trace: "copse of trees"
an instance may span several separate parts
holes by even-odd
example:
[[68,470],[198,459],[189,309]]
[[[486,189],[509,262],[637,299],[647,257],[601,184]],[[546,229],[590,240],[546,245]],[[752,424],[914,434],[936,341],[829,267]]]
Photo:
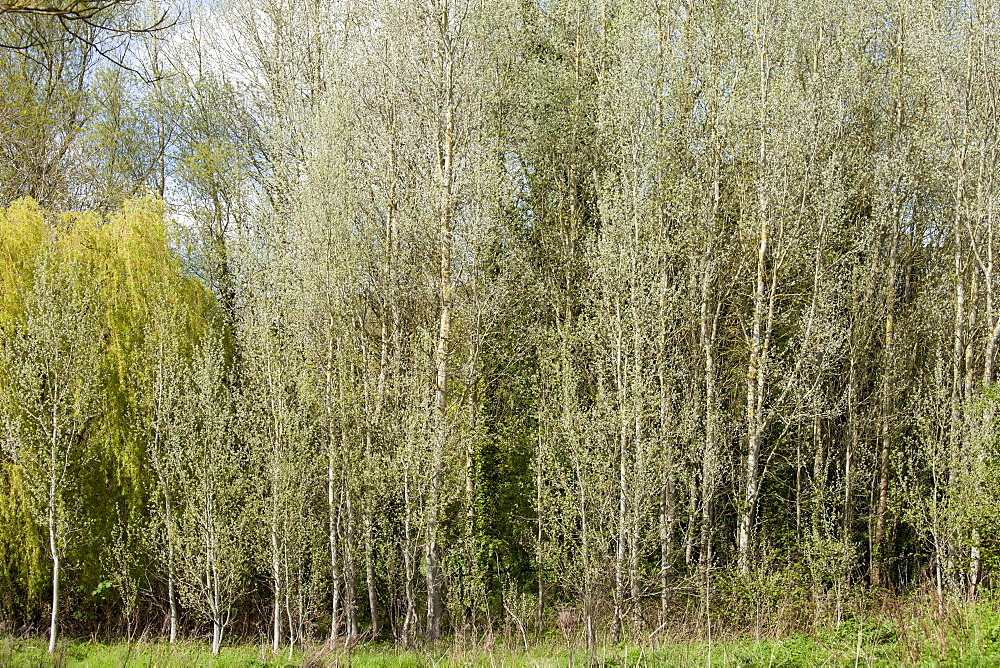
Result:
[[[267,638],[274,652],[312,640],[392,639],[401,643],[556,630],[591,646],[601,638],[647,637],[674,621],[738,630],[770,621],[800,627],[840,620],[863,605],[865,590],[968,600],[990,584],[996,557],[996,356],[999,334],[994,218],[998,208],[997,7],[984,3],[622,2],[325,1],[262,6],[214,3],[191,14],[142,52],[158,78],[131,80],[126,70],[88,70],[88,44],[54,41],[0,54],[19,74],[3,85],[27,101],[17,121],[0,127],[12,159],[0,172],[0,369],[3,436],[0,523],[0,610],[7,628],[70,633],[211,635],[214,652],[229,634]],[[145,190],[163,199],[129,200]]]
[[[50,652],[56,640],[61,606],[80,607],[112,586],[119,590],[124,614],[135,613],[137,551],[150,527],[147,506],[159,494],[151,473],[158,472],[163,394],[178,382],[179,370],[166,379],[156,377],[166,364],[177,370],[193,345],[212,329],[214,301],[199,282],[185,275],[169,244],[161,206],[150,201],[134,203],[106,219],[90,214],[49,215],[30,200],[19,200],[3,211],[0,226],[3,262],[3,402],[4,486],[5,618],[25,622],[34,618],[43,588],[50,594]],[[75,578],[68,597],[60,586],[62,564],[70,558]],[[52,574],[43,586],[42,572]]]

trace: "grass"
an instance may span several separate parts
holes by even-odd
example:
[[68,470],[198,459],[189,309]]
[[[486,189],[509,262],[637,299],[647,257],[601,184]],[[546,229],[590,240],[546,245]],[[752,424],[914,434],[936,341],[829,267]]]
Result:
[[215,658],[204,643],[183,640],[172,647],[162,642],[104,644],[92,641],[63,642],[54,657],[48,657],[43,639],[0,638],[0,666],[25,667],[46,666],[87,667],[120,666],[160,667],[177,666],[209,666],[215,668],[309,666],[403,667],[442,666],[662,666],[883,666],[906,665],[935,666],[1000,666],[1000,610],[995,602],[982,602],[972,607],[943,614],[935,610],[918,608],[844,620],[840,625],[821,628],[812,633],[760,639],[735,636],[711,643],[703,640],[661,638],[642,646],[635,644],[606,644],[591,651],[555,638],[544,639],[526,650],[523,645],[501,643],[469,648],[445,644],[420,650],[403,650],[390,645],[361,644],[351,649],[310,646],[288,658],[288,653],[272,656],[269,647],[248,644],[224,648]]

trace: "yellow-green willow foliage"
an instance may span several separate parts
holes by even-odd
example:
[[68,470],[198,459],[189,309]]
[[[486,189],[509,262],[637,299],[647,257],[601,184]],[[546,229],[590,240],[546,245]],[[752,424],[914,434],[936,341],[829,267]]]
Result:
[[[38,605],[45,582],[41,539],[28,511],[28,500],[22,477],[10,465],[8,458],[4,455],[2,472],[0,502],[0,585],[3,591],[4,611],[5,617],[12,617]],[[0,324],[6,341],[8,334],[17,324],[33,279],[35,261],[45,234],[45,221],[40,207],[31,199],[17,201],[6,209],[0,209]],[[0,387],[9,388],[5,373]]]
[[[0,571],[3,619],[16,623],[38,623],[50,592],[56,609],[58,577],[47,578],[60,558],[71,568],[62,589],[77,622],[87,623],[87,615],[103,615],[108,605],[129,616],[135,613],[138,573],[148,552],[140,548],[158,486],[152,482],[149,447],[156,402],[150,395],[156,389],[154,364],[162,358],[165,343],[176,359],[186,358],[201,335],[212,328],[214,302],[201,283],[186,273],[174,246],[162,203],[152,200],[129,202],[113,215],[46,212],[28,198],[0,210],[0,436],[4,440],[0,465]],[[37,418],[42,413],[62,416],[73,428],[45,435]],[[64,378],[67,401],[58,406],[54,398]],[[53,638],[57,615],[52,614]]]
[[0,209],[0,301],[0,315],[5,326],[22,310],[25,291],[29,289],[33,271],[33,264],[44,234],[45,224],[43,213],[39,206],[32,199],[24,199],[16,202],[6,209]]

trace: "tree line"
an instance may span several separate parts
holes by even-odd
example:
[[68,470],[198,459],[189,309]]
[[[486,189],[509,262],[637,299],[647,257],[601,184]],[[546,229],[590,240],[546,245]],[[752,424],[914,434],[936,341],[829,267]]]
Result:
[[[867,590],[969,597],[988,585],[997,553],[996,351],[1000,336],[993,226],[998,206],[999,7],[987,2],[792,3],[782,0],[678,2],[284,0],[267,4],[209,3],[99,59],[99,40],[64,35],[50,15],[18,14],[0,26],[5,77],[0,134],[0,372],[3,451],[0,484],[0,619],[7,631],[48,629],[51,652],[60,633],[210,635],[215,652],[227,634],[268,637],[274,652],[319,638],[415,641],[559,632],[592,646],[601,638],[645,637],[682,620],[700,633],[780,622],[799,629],[851,615]],[[114,35],[117,2],[94,24]],[[129,19],[143,24],[143,5],[126,3]],[[166,14],[150,5],[148,26]]]

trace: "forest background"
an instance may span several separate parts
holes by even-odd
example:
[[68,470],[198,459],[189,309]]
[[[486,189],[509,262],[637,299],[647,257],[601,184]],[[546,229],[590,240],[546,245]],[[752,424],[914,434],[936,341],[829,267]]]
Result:
[[998,556],[996,348],[1000,339],[997,214],[1000,209],[1000,6],[990,2],[677,1],[275,0],[268,2],[15,2],[0,4],[0,618],[3,632],[84,636],[182,635],[268,639],[274,650],[320,639],[420,641],[554,632],[591,647],[600,639],[649,638],[666,628],[793,631],[847,620],[879,596],[922,596],[939,608],[989,594]]

